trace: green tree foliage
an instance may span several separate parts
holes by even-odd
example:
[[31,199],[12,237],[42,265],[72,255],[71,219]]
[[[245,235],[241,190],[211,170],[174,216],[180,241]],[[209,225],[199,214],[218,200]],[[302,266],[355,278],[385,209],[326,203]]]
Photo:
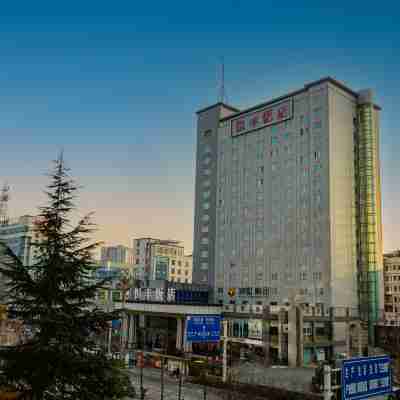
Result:
[[97,267],[93,259],[93,252],[99,244],[90,242],[89,236],[95,228],[91,222],[91,215],[86,216],[73,225],[71,218],[75,209],[74,203],[78,187],[70,177],[61,154],[55,163],[46,192],[48,199],[47,205],[40,209],[39,222],[36,229],[39,238],[33,243],[33,249],[37,251],[37,258],[32,266],[23,265],[17,257],[3,244],[0,248],[1,272],[6,278],[8,303],[16,308],[16,316],[33,329],[34,333],[31,338],[18,345],[1,349],[0,356],[2,363],[2,384],[30,391],[35,400],[50,399],[72,399],[76,400],[117,399],[134,394],[127,372],[121,364],[106,357],[105,351],[96,346],[95,338],[107,329],[111,321],[120,317],[115,313],[106,312],[95,305],[96,291],[105,285],[105,281],[100,282],[93,279],[93,273]]

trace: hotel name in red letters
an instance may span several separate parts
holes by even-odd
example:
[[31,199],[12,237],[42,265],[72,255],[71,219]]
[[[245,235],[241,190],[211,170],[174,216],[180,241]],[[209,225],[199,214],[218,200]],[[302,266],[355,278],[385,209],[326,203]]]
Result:
[[292,118],[292,99],[289,99],[273,104],[261,109],[238,117],[231,120],[231,135],[236,136],[241,135],[250,131],[282,122]]

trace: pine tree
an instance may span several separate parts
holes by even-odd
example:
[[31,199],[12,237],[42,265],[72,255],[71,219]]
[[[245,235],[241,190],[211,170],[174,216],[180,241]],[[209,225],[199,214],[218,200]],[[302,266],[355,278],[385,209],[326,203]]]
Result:
[[0,350],[0,359],[2,363],[2,383],[31,393],[33,400],[56,399],[90,400],[116,399],[134,395],[134,390],[122,364],[107,358],[104,350],[99,350],[95,342],[96,337],[107,329],[113,319],[119,318],[119,314],[106,312],[96,307],[95,298],[97,290],[103,287],[105,283],[93,280],[93,273],[96,268],[93,258],[93,252],[100,243],[91,243],[88,237],[93,231],[94,226],[91,222],[91,215],[86,216],[73,226],[71,219],[75,210],[74,202],[78,188],[70,176],[62,155],[55,161],[54,169],[50,174],[50,183],[47,187],[48,204],[40,209],[39,222],[37,227],[38,239],[32,244],[37,253],[37,258],[33,266],[26,266],[7,248],[3,244],[3,256],[0,271],[7,279],[8,304],[16,308],[16,316],[33,329],[34,333],[32,337],[21,344]]

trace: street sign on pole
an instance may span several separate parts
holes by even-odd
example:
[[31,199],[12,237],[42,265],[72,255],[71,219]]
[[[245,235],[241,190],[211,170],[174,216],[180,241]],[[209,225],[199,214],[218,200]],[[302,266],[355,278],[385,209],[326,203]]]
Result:
[[343,361],[341,373],[342,393],[342,400],[359,400],[390,393],[392,391],[391,360],[389,356],[377,356],[373,357],[356,358]]
[[218,342],[220,339],[220,331],[221,317],[218,315],[191,315],[186,317],[187,326],[186,330],[187,334],[186,337],[188,342]]

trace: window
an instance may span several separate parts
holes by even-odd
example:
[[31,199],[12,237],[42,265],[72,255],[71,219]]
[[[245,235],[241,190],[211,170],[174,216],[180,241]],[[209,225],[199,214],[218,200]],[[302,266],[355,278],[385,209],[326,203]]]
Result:
[[211,174],[211,170],[207,168],[203,170],[203,175],[208,176]]
[[321,156],[320,157],[320,152],[318,151],[317,150],[314,154],[315,159],[316,161],[320,160]]
[[208,165],[211,161],[211,157],[207,156],[203,161],[204,166],[205,165]]
[[181,261],[178,261],[178,266],[181,266]]
[[203,214],[202,219],[203,222],[208,222],[210,218],[211,217],[207,214]]
[[185,283],[188,283],[190,281],[187,279],[185,279]]
[[178,275],[181,275],[181,269],[178,269],[177,272]]
[[203,225],[201,229],[202,234],[203,233],[205,233],[209,232],[209,228],[208,225]]
[[177,279],[178,284],[179,283],[181,282],[181,278],[179,276]]
[[307,280],[307,272],[300,272],[300,280]]
[[271,274],[271,279],[274,280],[278,280],[278,274],[279,273],[275,272]]
[[207,262],[203,262],[202,264],[201,262],[201,269],[203,270],[207,270],[208,268],[208,263]]
[[201,251],[201,257],[204,258],[208,258],[208,251]]
[[210,203],[209,202],[205,202],[204,204],[203,202],[203,208],[204,210],[208,210],[210,207]]
[[207,245],[209,242],[209,241],[208,237],[205,237],[201,238],[201,244],[203,244]]
[[171,265],[175,266],[175,260],[172,260],[171,263]]
[[209,180],[204,180],[203,183],[203,187],[209,187],[211,185],[211,181]]
[[203,147],[205,148],[204,149],[203,151],[204,155],[209,154],[213,153],[212,152],[211,146],[207,145]]
[[212,131],[213,130],[209,129],[205,131],[204,130],[203,136],[206,137],[210,137],[212,135]]
[[189,271],[187,270],[185,270],[185,276],[188,276],[189,275]]
[[203,199],[208,199],[210,196],[211,192],[209,191],[204,191],[202,195]]

